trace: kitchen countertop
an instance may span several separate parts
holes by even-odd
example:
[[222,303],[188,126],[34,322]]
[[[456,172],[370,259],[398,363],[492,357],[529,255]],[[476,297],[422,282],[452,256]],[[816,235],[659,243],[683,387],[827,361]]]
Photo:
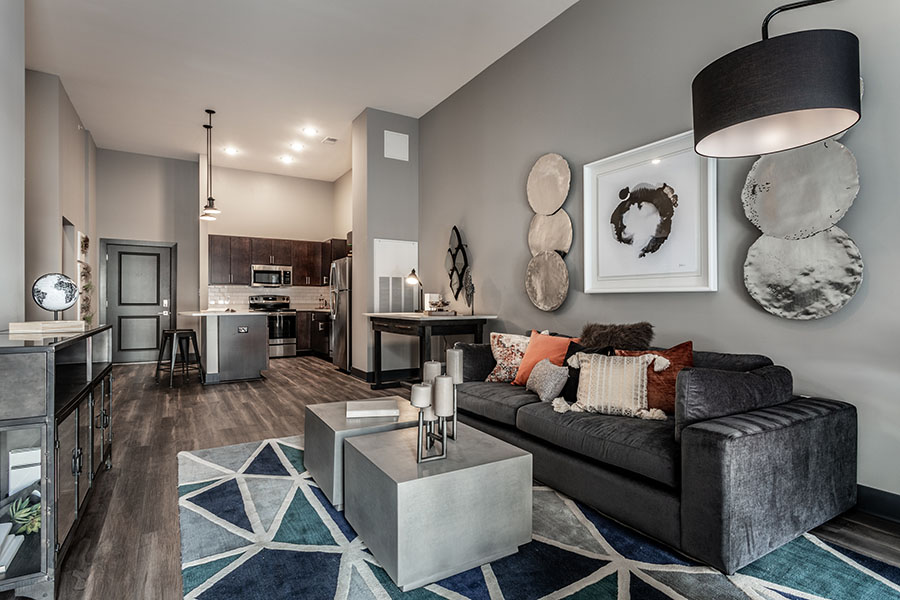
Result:
[[209,317],[232,316],[265,316],[265,312],[255,311],[251,311],[248,309],[235,309],[235,312],[218,311],[220,310],[212,311],[178,311],[177,316],[194,317]]
[[478,319],[488,320],[497,319],[498,315],[483,315],[479,314],[473,315],[467,315],[463,314],[430,316],[424,313],[410,312],[396,312],[392,313],[364,313],[364,316],[372,318],[382,318],[415,321],[444,320],[480,320]]

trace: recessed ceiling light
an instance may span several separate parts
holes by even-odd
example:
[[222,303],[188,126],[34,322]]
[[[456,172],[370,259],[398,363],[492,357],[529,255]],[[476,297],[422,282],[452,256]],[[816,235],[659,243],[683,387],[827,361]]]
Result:
[[318,129],[314,127],[310,126],[305,126],[307,127],[303,127],[302,132],[304,135],[312,137],[318,134]]
[[293,156],[287,155],[282,155],[279,159],[282,163],[287,164],[291,164],[294,160]]
[[294,151],[299,152],[303,150],[305,146],[301,143],[297,142],[293,142],[290,144],[290,148]]
[[654,165],[657,165],[661,163],[661,159],[657,159],[652,159],[651,163]]
[[237,148],[230,146],[228,146],[223,148],[223,150],[226,154],[231,155],[236,155],[240,152]]

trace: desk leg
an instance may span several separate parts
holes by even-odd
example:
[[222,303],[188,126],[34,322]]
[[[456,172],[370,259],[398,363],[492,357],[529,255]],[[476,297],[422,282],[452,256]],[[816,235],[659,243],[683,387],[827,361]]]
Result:
[[480,344],[484,343],[483,340],[483,324],[479,323],[476,325],[475,340],[475,344]]
[[432,330],[430,326],[425,326],[420,331],[419,347],[420,351],[419,378],[421,379],[424,373],[424,362],[431,360],[431,346]]
[[381,331],[376,329],[374,332],[373,354],[374,370],[374,383],[371,387],[374,389],[381,389],[382,383],[382,348]]

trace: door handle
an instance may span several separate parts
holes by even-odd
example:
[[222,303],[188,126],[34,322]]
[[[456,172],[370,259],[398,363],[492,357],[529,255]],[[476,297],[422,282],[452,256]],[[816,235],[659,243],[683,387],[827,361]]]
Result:
[[165,310],[161,312],[156,313],[159,315],[165,316],[169,316],[169,311],[167,310]]

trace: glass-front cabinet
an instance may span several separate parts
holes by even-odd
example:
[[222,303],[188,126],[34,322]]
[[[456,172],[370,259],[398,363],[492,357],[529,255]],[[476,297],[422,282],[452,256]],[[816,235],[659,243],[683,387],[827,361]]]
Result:
[[97,474],[111,466],[111,418],[112,400],[111,327],[103,326],[81,333],[38,335],[0,333],[0,596],[4,590],[14,590],[18,598],[55,598],[55,573],[73,539],[75,530],[95,490]]

